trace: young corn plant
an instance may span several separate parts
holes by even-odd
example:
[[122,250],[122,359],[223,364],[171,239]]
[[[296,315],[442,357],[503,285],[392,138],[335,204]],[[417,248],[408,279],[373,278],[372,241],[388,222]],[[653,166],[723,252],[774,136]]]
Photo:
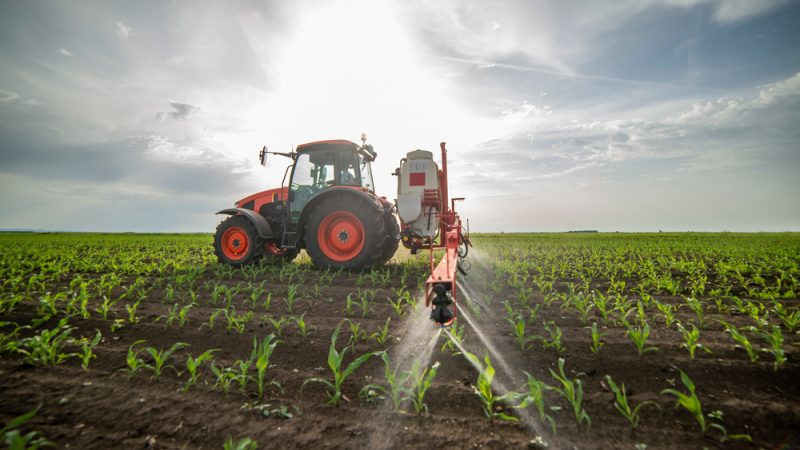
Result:
[[627,333],[635,345],[637,349],[639,356],[642,356],[644,353],[657,351],[658,347],[648,347],[647,344],[651,329],[646,322],[643,326],[635,327],[627,323]]
[[38,431],[31,431],[21,435],[19,428],[35,416],[39,408],[35,409],[12,419],[0,429],[0,438],[9,450],[35,450],[41,447],[56,447],[56,444],[42,437]]
[[396,300],[386,297],[393,310],[398,317],[402,318],[406,314],[405,301],[402,297],[398,297]]
[[209,349],[204,352],[195,358],[190,354],[187,358],[186,365],[187,371],[189,374],[189,378],[182,388],[182,392],[187,392],[190,387],[196,384],[199,376],[198,370],[205,361],[213,359],[212,353],[219,349]]
[[509,393],[499,396],[494,395],[492,387],[495,372],[488,354],[484,356],[485,367],[474,353],[463,352],[464,357],[479,371],[474,390],[475,394],[480,398],[485,416],[491,421],[496,418],[503,421],[518,421],[518,418],[496,410],[495,405],[498,402],[505,402],[511,400],[516,397],[514,393]]
[[337,327],[332,334],[328,357],[328,365],[332,373],[332,378],[328,379],[317,377],[306,379],[301,386],[301,392],[307,383],[319,383],[325,386],[330,405],[338,406],[343,396],[342,388],[343,384],[350,375],[372,357],[380,354],[382,352],[371,352],[363,354],[351,362],[347,366],[343,368],[344,361],[347,351],[347,346],[340,353],[336,348],[337,339],[341,328]]
[[288,288],[286,299],[286,311],[293,314],[294,305],[298,298],[297,294],[299,285],[295,284],[290,284]]
[[53,329],[46,329],[42,330],[37,334],[20,340],[16,350],[24,356],[23,360],[29,364],[39,366],[55,366],[60,364],[68,358],[79,355],[75,353],[66,353],[63,351],[66,344],[70,342],[70,335],[75,328],[68,325],[68,318],[63,317]]
[[84,371],[88,370],[89,365],[91,360],[96,358],[96,356],[93,352],[94,348],[99,344],[102,338],[102,334],[100,330],[96,330],[96,335],[91,341],[85,337],[80,340],[81,344],[81,352],[78,356],[81,360],[81,365]]
[[400,368],[396,367],[393,370],[388,352],[384,352],[380,355],[384,363],[384,377],[388,385],[388,388],[381,387],[381,390],[388,395],[392,403],[393,410],[397,412],[401,411],[402,404],[406,397],[405,387],[409,378],[409,373],[405,371],[398,374]]
[[596,321],[592,323],[591,332],[592,344],[590,350],[594,353],[598,353],[604,344],[603,337],[607,335],[607,333],[602,333],[598,331],[597,325]]
[[773,325],[770,332],[765,332],[758,328],[753,326],[750,327],[750,331],[758,335],[766,342],[771,346],[761,350],[772,354],[774,358],[773,368],[775,372],[780,367],[786,363],[786,358],[783,347],[784,339],[781,329],[778,325]]
[[736,347],[744,349],[748,356],[751,362],[757,362],[758,358],[758,352],[754,348],[751,343],[749,339],[734,326],[730,324],[723,321],[722,324],[725,328],[726,332],[730,334],[733,340],[737,343]]
[[531,337],[540,340],[544,348],[554,348],[558,353],[562,353],[568,349],[561,343],[562,331],[559,326],[552,321],[542,323],[548,335],[547,339],[540,335],[535,335]]
[[128,322],[132,324],[138,322],[140,318],[136,316],[136,312],[140,304],[141,300],[137,300],[136,302],[129,304],[125,304],[125,308],[128,314]]
[[188,347],[189,344],[177,342],[168,349],[157,349],[154,347],[148,347],[143,350],[150,355],[152,359],[152,364],[145,364],[145,367],[153,371],[153,377],[157,379],[160,377],[164,369],[171,368],[176,372],[177,372],[174,366],[165,364],[169,357],[176,351]]
[[[265,383],[264,385],[266,371],[269,366],[269,360],[276,347],[280,341],[275,339],[274,334],[268,334],[260,343],[254,335],[253,343],[254,347],[251,359],[255,359],[257,393],[259,399],[263,398]],[[275,385],[279,388],[282,388],[275,380],[270,383]]]
[[557,373],[551,369],[549,369],[551,376],[560,383],[560,387],[555,385],[553,389],[569,402],[573,409],[576,421],[579,426],[584,422],[591,428],[591,419],[583,407],[583,390],[582,381],[576,377],[575,379],[570,379],[565,373],[564,368],[565,360],[562,358],[558,358],[558,366],[559,372]]
[[527,378],[526,382],[528,391],[522,394],[522,401],[515,408],[523,409],[531,405],[535,406],[539,414],[540,420],[549,424],[554,434],[556,431],[557,425],[554,419],[546,412],[546,408],[544,396],[544,392],[548,390],[552,390],[552,387],[537,379],[527,372],[524,372]]
[[403,374],[409,382],[409,386],[404,389],[406,397],[410,400],[416,414],[423,415],[428,413],[428,408],[424,401],[425,395],[431,386],[433,380],[436,376],[440,364],[437,360],[430,368],[421,368],[419,360],[415,360],[412,364],[411,369]]
[[272,326],[277,337],[282,337],[282,331],[284,326],[288,323],[288,319],[282,316],[277,319],[265,315],[262,319],[264,319],[269,322]]
[[308,325],[305,320],[305,313],[301,314],[303,315],[290,317],[291,320],[294,321],[297,328],[301,335],[305,338],[309,336],[316,328],[316,327]]
[[374,340],[380,345],[384,345],[391,336],[389,333],[389,326],[391,317],[387,317],[387,318],[383,326],[379,328],[376,332],[372,333],[369,337],[370,340]]
[[700,427],[704,435],[711,427],[719,429],[724,433],[727,434],[725,430],[721,425],[714,423],[708,423],[703,412],[701,403],[695,392],[695,385],[686,373],[679,369],[681,378],[684,385],[688,391],[688,395],[675,389],[669,388],[662,391],[662,394],[674,395],[677,399],[676,408],[680,406],[692,414]]
[[344,319],[347,321],[350,331],[350,337],[348,343],[349,348],[353,351],[355,350],[355,345],[359,339],[366,340],[367,338],[366,331],[361,328],[361,322],[356,322],[348,319]]
[[215,381],[214,388],[219,386],[226,396],[228,393],[231,385],[237,376],[235,372],[230,368],[222,367],[217,367],[212,360],[211,369],[216,378],[216,383]]
[[227,437],[229,438],[224,442],[223,446],[223,450],[257,450],[258,446],[258,442],[248,437],[246,437],[235,440],[231,437]]
[[645,406],[653,406],[659,409],[661,408],[655,401],[645,401],[632,408],[627,395],[627,391],[624,383],[623,382],[619,388],[610,376],[606,375],[605,379],[609,389],[613,392],[615,397],[614,406],[629,422],[632,428],[636,429],[638,426],[641,418],[640,413],[640,409]]
[[139,356],[144,349],[139,349],[134,351],[134,347],[138,345],[146,342],[146,340],[137,340],[129,346],[127,353],[126,359],[126,363],[127,367],[119,370],[128,372],[129,376],[130,377],[140,369],[146,365],[143,359],[139,357]]
[[667,303],[655,302],[656,306],[663,316],[665,321],[665,327],[669,329],[676,320],[675,314],[676,308],[672,305]]
[[686,329],[682,324],[678,323],[677,327],[685,342],[681,344],[681,348],[686,348],[690,355],[691,359],[695,359],[696,350],[699,348],[707,353],[711,353],[711,350],[699,343],[699,331],[694,324],[691,324],[691,330]]
[[506,319],[511,326],[515,337],[515,340],[521,351],[525,352],[524,351],[530,347],[529,343],[537,339],[534,337],[525,335],[526,322],[524,318],[520,316],[516,316],[515,319],[507,318]]

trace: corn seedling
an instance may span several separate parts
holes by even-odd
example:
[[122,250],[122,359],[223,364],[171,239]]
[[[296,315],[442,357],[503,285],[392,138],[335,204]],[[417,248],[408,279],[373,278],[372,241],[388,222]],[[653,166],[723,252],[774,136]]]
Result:
[[140,304],[141,300],[137,300],[137,301],[131,304],[126,304],[125,307],[128,314],[128,323],[136,323],[139,321],[139,317],[136,316],[136,312]]
[[536,337],[529,337],[525,335],[526,322],[524,318],[518,315],[514,321],[510,318],[506,318],[512,328],[515,338],[515,340],[521,351],[525,351],[529,347],[529,343],[534,340],[536,340]]
[[431,386],[433,380],[436,376],[440,364],[437,360],[430,368],[421,369],[419,360],[415,360],[410,370],[403,374],[408,380],[410,385],[405,391],[407,398],[411,400],[411,403],[417,415],[427,414],[428,408],[424,401],[425,394]]
[[294,306],[297,299],[298,285],[296,284],[288,285],[288,289],[286,299],[286,311],[292,314]]
[[598,353],[604,344],[602,338],[608,334],[606,333],[602,333],[598,331],[596,322],[592,322],[591,332],[592,344],[590,348],[593,353]]
[[545,330],[548,334],[547,338],[539,335],[535,335],[531,337],[541,341],[544,348],[554,348],[559,353],[566,351],[566,347],[564,347],[561,341],[562,335],[562,329],[552,321],[548,321],[543,323]]
[[138,345],[147,342],[144,340],[137,340],[129,346],[126,358],[126,362],[127,368],[121,370],[128,372],[129,376],[133,375],[135,373],[140,369],[145,366],[144,361],[139,356],[143,349],[139,349],[134,352],[134,348]]
[[[259,399],[263,398],[264,390],[264,380],[267,367],[268,368],[270,358],[276,347],[280,341],[275,339],[274,334],[268,334],[260,343],[254,335],[253,345],[254,346],[251,358],[255,360],[256,372],[256,376],[255,380],[257,385],[257,391]],[[272,384],[277,385],[280,389],[280,386],[277,382],[273,381]]]
[[342,388],[344,382],[351,374],[372,357],[380,354],[382,352],[371,352],[363,354],[354,360],[343,369],[344,359],[347,352],[347,346],[340,353],[336,348],[337,339],[341,328],[337,327],[332,334],[328,357],[328,365],[332,373],[332,378],[328,379],[317,377],[306,379],[301,386],[301,392],[307,383],[321,383],[326,389],[330,405],[338,406],[343,397]]
[[152,358],[152,364],[145,364],[145,367],[152,370],[154,378],[158,379],[165,368],[171,368],[177,372],[174,366],[165,364],[167,360],[175,351],[188,347],[189,345],[185,343],[177,342],[168,349],[157,349],[154,347],[148,347],[144,349]]
[[783,348],[784,338],[781,330],[779,326],[773,325],[770,332],[765,332],[760,329],[753,326],[750,327],[750,331],[758,335],[771,346],[760,350],[765,352],[770,353],[774,356],[773,368],[775,371],[786,362],[786,356]]
[[248,437],[246,437],[235,440],[231,437],[228,438],[223,445],[223,450],[257,450],[258,446],[257,441],[254,440]]
[[380,387],[381,390],[387,394],[392,402],[393,410],[396,411],[401,411],[402,403],[405,397],[404,387],[408,380],[409,376],[408,372],[403,372],[398,374],[400,368],[394,368],[392,371],[390,358],[388,352],[384,352],[380,355],[384,363],[384,377],[388,385],[388,389],[386,388]]
[[387,317],[387,318],[383,326],[379,328],[376,332],[372,333],[369,337],[370,340],[374,340],[380,345],[384,345],[391,336],[389,333],[389,326],[391,317]]
[[350,331],[350,336],[348,344],[351,350],[355,350],[355,345],[359,339],[366,340],[366,331],[363,330],[360,323],[348,319],[344,319],[347,321]]
[[665,327],[669,329],[676,320],[675,314],[676,308],[668,303],[656,302],[656,306],[663,316],[665,321]]
[[406,313],[404,300],[401,296],[395,300],[387,297],[387,299],[393,310],[397,316],[402,318]]
[[223,367],[218,367],[212,362],[210,367],[212,371],[216,378],[215,387],[219,386],[223,392],[227,395],[229,391],[230,387],[236,376],[232,369]]
[[758,352],[753,348],[752,344],[749,339],[734,326],[723,321],[722,324],[735,342],[737,343],[736,347],[741,348],[745,350],[751,362],[756,362],[758,359]]
[[569,402],[573,409],[576,421],[579,425],[584,422],[591,428],[591,419],[583,407],[583,391],[582,382],[579,378],[572,379],[568,378],[564,370],[564,366],[565,360],[562,358],[558,358],[558,366],[559,372],[557,373],[551,369],[549,369],[551,376],[560,383],[560,387],[554,385],[553,389]]
[[188,391],[189,387],[197,383],[198,375],[199,377],[198,369],[204,362],[213,358],[212,354],[218,349],[209,349],[204,352],[195,359],[191,354],[187,356],[186,367],[189,374],[189,378],[182,388],[183,393],[184,392]]
[[605,379],[609,388],[614,394],[615,398],[614,403],[615,408],[628,420],[634,430],[638,427],[640,420],[640,410],[642,407],[650,405],[660,409],[660,407],[655,401],[646,401],[639,403],[636,407],[632,408],[628,398],[625,384],[623,382],[619,388],[610,376],[606,375]]
[[440,351],[450,350],[453,355],[456,355],[460,353],[460,350],[458,350],[457,345],[463,345],[465,325],[460,325],[456,324],[445,330],[448,337],[443,344]]
[[495,396],[492,390],[492,385],[495,372],[488,355],[484,356],[485,367],[474,353],[462,352],[466,359],[479,371],[474,390],[475,394],[480,398],[484,413],[490,421],[496,418],[505,421],[519,421],[516,417],[504,413],[496,410],[495,403],[508,401],[514,398],[514,393],[508,393],[501,396]]
[[22,435],[19,428],[36,415],[38,408],[21,415],[13,418],[0,429],[0,438],[9,450],[35,450],[41,447],[56,447],[55,443],[49,441],[43,437],[36,431],[31,431]]
[[531,405],[535,406],[539,414],[540,420],[549,423],[554,434],[556,431],[557,425],[553,417],[546,413],[546,406],[544,400],[544,391],[553,389],[552,387],[537,379],[527,372],[524,372],[527,378],[526,384],[527,384],[528,391],[522,395],[522,401],[515,407],[518,408],[523,409]]
[[61,319],[54,328],[49,330],[45,329],[33,336],[22,339],[18,344],[17,351],[24,355],[24,360],[26,363],[38,366],[55,366],[61,363],[68,358],[79,355],[72,353],[64,353],[63,349],[66,344],[70,342],[70,335],[74,328],[68,325],[68,318]]
[[81,339],[81,353],[78,355],[81,360],[81,365],[84,370],[88,370],[89,364],[91,360],[96,358],[96,356],[93,352],[93,350],[99,343],[102,338],[102,333],[98,330],[96,330],[96,335],[91,341],[85,337]]
[[685,342],[681,344],[681,348],[686,348],[689,352],[691,359],[694,359],[697,348],[702,348],[706,353],[710,353],[711,350],[699,343],[699,331],[694,324],[691,325],[692,329],[688,331],[682,324],[678,323],[677,326]]
[[305,312],[300,316],[294,316],[290,318],[293,322],[294,321],[299,331],[304,338],[309,336],[308,335],[316,328],[308,325],[305,320]]
[[688,395],[675,389],[669,388],[662,391],[662,394],[674,395],[677,399],[676,408],[680,406],[692,414],[699,425],[704,435],[710,427],[721,429],[725,434],[725,430],[719,424],[711,423],[707,423],[702,409],[702,405],[695,391],[695,385],[686,373],[679,369],[680,375],[683,383],[688,391]]
[[658,347],[648,347],[647,344],[651,329],[646,322],[643,326],[635,327],[627,323],[627,333],[635,345],[637,349],[639,356],[641,356],[645,353],[650,352],[657,351]]

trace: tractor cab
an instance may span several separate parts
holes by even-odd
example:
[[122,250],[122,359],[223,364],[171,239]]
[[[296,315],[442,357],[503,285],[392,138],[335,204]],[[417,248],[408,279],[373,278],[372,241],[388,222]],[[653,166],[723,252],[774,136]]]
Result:
[[371,168],[371,162],[375,157],[375,153],[370,146],[360,146],[347,140],[337,140],[308,143],[298,147],[289,184],[288,205],[290,222],[296,224],[304,208],[313,197],[326,189],[337,186],[356,188],[374,194],[374,185]]

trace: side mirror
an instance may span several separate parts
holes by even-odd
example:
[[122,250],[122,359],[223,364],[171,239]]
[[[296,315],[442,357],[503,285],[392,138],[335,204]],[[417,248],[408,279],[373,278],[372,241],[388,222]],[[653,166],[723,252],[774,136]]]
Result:
[[260,163],[262,166],[266,166],[267,153],[267,149],[264,145],[259,153],[259,157]]

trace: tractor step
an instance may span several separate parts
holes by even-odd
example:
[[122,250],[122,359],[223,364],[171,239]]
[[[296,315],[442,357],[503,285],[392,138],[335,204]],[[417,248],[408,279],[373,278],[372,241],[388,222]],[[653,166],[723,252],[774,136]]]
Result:
[[295,232],[284,232],[281,245],[282,248],[290,248],[294,249],[296,247],[297,233]]

